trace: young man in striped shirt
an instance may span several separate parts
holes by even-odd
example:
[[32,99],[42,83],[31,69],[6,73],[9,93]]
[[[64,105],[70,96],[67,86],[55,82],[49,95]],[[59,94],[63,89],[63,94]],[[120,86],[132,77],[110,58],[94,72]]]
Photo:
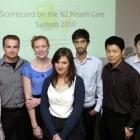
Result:
[[140,77],[137,71],[132,67],[124,61],[123,56],[125,48],[125,44],[123,39],[119,37],[115,36],[111,36],[105,41],[105,45],[106,55],[109,62],[109,63],[104,66],[102,74],[103,84],[103,113],[101,117],[100,124],[100,130],[101,140],[122,140],[131,139],[133,135],[133,130],[137,121],[140,117],[140,87],[139,85],[140,81]]

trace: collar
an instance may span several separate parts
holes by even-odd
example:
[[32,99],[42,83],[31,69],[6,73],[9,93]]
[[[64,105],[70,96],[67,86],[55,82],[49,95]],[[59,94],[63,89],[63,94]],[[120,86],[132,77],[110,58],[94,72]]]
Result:
[[5,57],[3,56],[0,60],[0,65],[3,65],[5,62]]
[[134,63],[140,63],[140,58],[139,60],[137,53],[134,57]]
[[107,67],[110,71],[117,70],[121,72],[124,72],[124,68],[126,63],[124,60],[125,59],[123,59],[118,66],[112,69],[112,65],[109,63],[108,62]]
[[[92,59],[91,56],[90,57],[87,53],[85,60],[84,61],[88,59],[92,60],[90,59]],[[79,61],[76,56],[76,54],[74,54],[73,58]]]
[[[18,56],[17,66],[16,67],[20,66],[24,61],[23,59]],[[0,65],[2,65],[6,63],[5,58],[5,56],[3,56],[0,60]]]

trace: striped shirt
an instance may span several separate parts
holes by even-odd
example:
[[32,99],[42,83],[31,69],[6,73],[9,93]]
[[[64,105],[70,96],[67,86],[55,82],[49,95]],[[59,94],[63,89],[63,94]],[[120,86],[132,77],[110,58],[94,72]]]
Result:
[[127,125],[127,126],[134,127],[135,122],[140,118],[140,76],[137,71],[128,64],[123,60],[116,68],[112,69],[112,67],[109,63],[104,66],[102,75],[103,81],[103,108],[105,108],[113,112],[130,115],[130,119]]

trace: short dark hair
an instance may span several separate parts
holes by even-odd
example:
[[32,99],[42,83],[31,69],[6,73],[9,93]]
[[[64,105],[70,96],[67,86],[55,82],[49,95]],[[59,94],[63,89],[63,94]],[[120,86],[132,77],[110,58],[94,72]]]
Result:
[[17,40],[20,46],[20,40],[18,36],[16,35],[9,35],[9,34],[3,37],[3,47],[5,44],[5,40],[8,39]]
[[140,33],[136,35],[134,39],[134,41],[135,47],[137,43],[140,39]]
[[78,29],[73,33],[72,38],[73,43],[75,39],[82,38],[86,39],[87,43],[91,42],[90,41],[89,37],[90,39],[90,36],[87,30],[83,29]]
[[33,36],[33,37],[31,41],[31,45],[33,49],[34,47],[34,42],[38,40],[43,39],[45,40],[49,48],[50,46],[49,41],[47,37],[45,36],[39,35],[37,36]]
[[125,42],[124,42],[123,38],[116,36],[112,36],[108,38],[107,38],[105,42],[105,49],[107,49],[107,45],[117,45],[120,49],[121,51],[124,50],[125,46]]
[[57,71],[56,71],[54,66],[62,56],[65,56],[68,60],[70,64],[68,71],[68,73],[66,77],[68,78],[69,86],[71,86],[72,82],[73,82],[76,75],[76,69],[73,58],[73,55],[70,49],[63,47],[64,48],[59,48],[55,53],[52,59],[53,71],[52,75],[52,79],[51,82],[52,80],[52,85],[55,86],[57,82],[58,78],[58,74]]

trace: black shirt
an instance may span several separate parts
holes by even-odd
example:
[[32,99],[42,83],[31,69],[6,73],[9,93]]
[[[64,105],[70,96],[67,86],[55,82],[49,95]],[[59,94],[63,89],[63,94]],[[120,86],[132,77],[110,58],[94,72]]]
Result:
[[11,63],[5,62],[8,64],[14,69],[16,68],[17,61],[13,63]]
[[128,64],[123,60],[116,68],[112,69],[112,65],[110,64],[109,63],[104,66],[102,75],[103,81],[103,107],[111,111],[123,114],[127,114],[130,115],[130,119],[127,126],[132,127],[134,127],[135,122],[139,119],[140,119],[140,76],[137,71]]

